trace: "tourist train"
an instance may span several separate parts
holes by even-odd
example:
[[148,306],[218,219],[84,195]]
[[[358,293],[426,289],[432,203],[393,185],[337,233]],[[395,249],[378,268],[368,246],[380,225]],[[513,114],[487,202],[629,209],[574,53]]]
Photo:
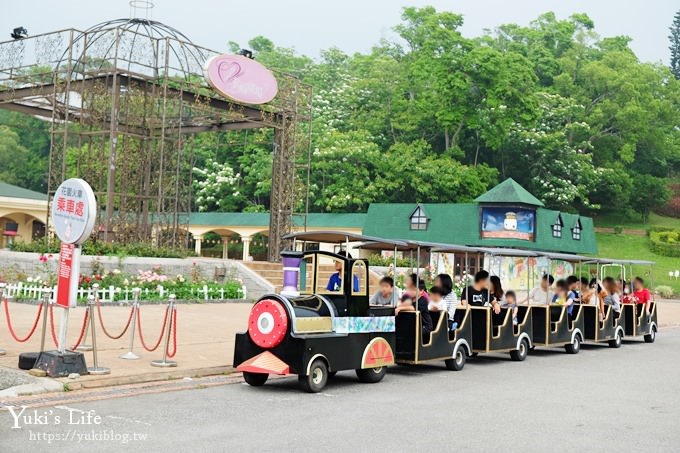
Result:
[[235,339],[234,366],[251,386],[263,386],[270,375],[297,375],[301,388],[309,392],[320,392],[337,371],[354,370],[361,382],[375,383],[381,381],[388,367],[397,364],[413,365],[441,360],[448,370],[462,370],[468,357],[483,353],[509,352],[513,361],[524,361],[532,348],[563,346],[568,354],[577,354],[583,342],[605,342],[614,348],[620,347],[624,337],[643,337],[647,343],[654,342],[658,328],[656,303],[651,302],[648,315],[644,310],[636,310],[637,304],[622,304],[618,313],[609,305],[601,316],[597,305],[575,304],[571,307],[546,300],[544,304],[517,304],[516,309],[503,308],[496,314],[491,306],[467,306],[458,309],[457,323],[451,326],[447,310],[431,313],[432,329],[424,333],[420,310],[404,311],[395,316],[396,297],[388,306],[370,304],[368,260],[360,258],[354,259],[347,253],[349,242],[362,242],[358,248],[396,251],[415,250],[419,261],[422,249],[442,253],[483,253],[489,256],[539,257],[579,260],[581,265],[595,266],[600,278],[607,267],[616,266],[625,281],[626,266],[654,264],[650,262],[612,260],[512,249],[496,249],[382,239],[339,232],[292,233],[287,239],[341,244],[346,243],[345,248],[337,253],[319,250],[282,252],[284,283],[280,293],[263,296],[252,306],[246,332],[237,334]]

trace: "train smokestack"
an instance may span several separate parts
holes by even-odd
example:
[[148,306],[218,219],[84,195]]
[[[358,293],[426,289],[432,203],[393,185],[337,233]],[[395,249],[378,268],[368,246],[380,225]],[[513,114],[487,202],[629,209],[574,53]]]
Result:
[[298,287],[300,268],[300,264],[304,253],[295,251],[284,251],[281,253],[283,268],[283,287],[281,294],[285,296],[299,296],[299,287]]

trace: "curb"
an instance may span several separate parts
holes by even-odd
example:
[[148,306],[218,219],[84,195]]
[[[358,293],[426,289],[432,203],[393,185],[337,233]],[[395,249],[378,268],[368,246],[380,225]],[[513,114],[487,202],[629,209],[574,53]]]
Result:
[[64,378],[56,378],[60,386],[67,391],[86,389],[93,389],[143,383],[175,380],[185,378],[196,378],[220,375],[228,375],[234,372],[233,366],[217,366],[211,367],[180,370],[173,370],[165,372],[154,372],[125,376],[116,376],[106,375],[90,379],[85,376],[83,380]]
[[14,397],[34,395],[45,393],[63,392],[65,388],[64,384],[57,380],[49,378],[37,378],[40,382],[13,386],[0,391],[0,398]]

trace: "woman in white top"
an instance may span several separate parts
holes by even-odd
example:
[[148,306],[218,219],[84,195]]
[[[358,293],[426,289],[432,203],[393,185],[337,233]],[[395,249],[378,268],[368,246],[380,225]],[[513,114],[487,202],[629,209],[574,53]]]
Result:
[[455,330],[458,326],[454,319],[455,311],[459,304],[459,302],[453,290],[453,282],[451,278],[448,274],[440,274],[435,277],[434,286],[440,288],[443,294],[442,300],[437,308],[440,311],[446,311],[448,315],[449,330]]

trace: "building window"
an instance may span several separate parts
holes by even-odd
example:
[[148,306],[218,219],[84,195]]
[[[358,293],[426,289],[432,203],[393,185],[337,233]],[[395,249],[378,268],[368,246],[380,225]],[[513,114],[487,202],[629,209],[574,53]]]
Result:
[[581,226],[580,218],[576,223],[574,227],[572,229],[572,239],[575,240],[580,240],[581,238],[582,224]]
[[556,238],[561,238],[562,236],[563,221],[562,220],[561,215],[558,215],[555,224],[552,225],[552,236]]
[[426,230],[428,223],[428,219],[423,208],[419,205],[412,214],[410,218],[410,230]]

